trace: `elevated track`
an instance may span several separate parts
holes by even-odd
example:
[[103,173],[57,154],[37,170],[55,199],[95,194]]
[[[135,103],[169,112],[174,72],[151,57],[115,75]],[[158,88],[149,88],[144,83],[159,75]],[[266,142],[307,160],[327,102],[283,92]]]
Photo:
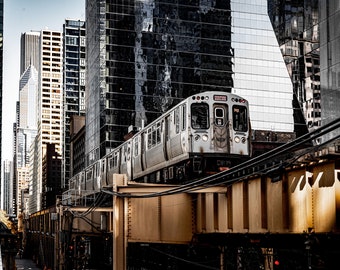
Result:
[[[57,230],[67,232],[67,236],[56,240],[56,263],[62,264],[63,252],[70,240],[80,235],[109,235],[112,242],[112,269],[127,269],[133,260],[132,256],[139,256],[131,248],[141,250],[159,245],[207,246],[217,248],[220,260],[214,267],[204,267],[196,269],[225,269],[229,254],[226,250],[231,247],[238,253],[246,246],[255,246],[270,259],[265,261],[263,265],[264,269],[273,269],[274,265],[275,250],[298,250],[307,256],[305,266],[312,270],[312,255],[322,260],[325,270],[340,254],[340,248],[336,243],[340,241],[340,149],[337,136],[323,144],[315,143],[320,137],[339,128],[340,122],[336,121],[323,128],[226,171],[207,177],[190,181],[181,185],[141,184],[127,181],[125,175],[113,175],[112,187],[102,189],[100,193],[91,196],[90,205],[83,205],[84,199],[70,196],[59,204],[56,209]],[[46,221],[45,217],[41,222],[31,223],[40,225]],[[156,259],[149,254],[149,262]],[[237,255],[235,261],[245,255]],[[31,217],[40,219],[37,214]],[[147,258],[143,258],[140,267]],[[229,269],[240,269],[236,266]],[[144,269],[136,267],[128,269]],[[286,267],[280,269],[295,269]]]

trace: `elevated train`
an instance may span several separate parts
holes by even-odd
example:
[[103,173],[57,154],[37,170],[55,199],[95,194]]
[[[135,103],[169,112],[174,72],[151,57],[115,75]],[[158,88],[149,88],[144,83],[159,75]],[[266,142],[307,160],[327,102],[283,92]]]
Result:
[[249,105],[247,100],[237,95],[229,93],[212,91],[196,94],[185,99],[134,135],[111,152],[70,179],[70,189],[78,189],[79,193],[83,191],[96,193],[102,188],[112,186],[112,174],[125,174],[130,181],[149,183],[182,183],[191,179],[225,170],[249,157],[251,153]]

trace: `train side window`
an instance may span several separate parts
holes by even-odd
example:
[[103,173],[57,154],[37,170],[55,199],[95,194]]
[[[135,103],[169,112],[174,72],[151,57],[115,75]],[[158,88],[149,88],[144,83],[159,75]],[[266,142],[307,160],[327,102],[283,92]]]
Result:
[[93,179],[92,178],[92,168],[90,169],[86,172],[86,181]]
[[150,149],[152,145],[152,135],[151,128],[149,128],[147,132],[148,134],[147,133],[148,139],[148,149]]
[[118,153],[116,153],[118,152],[114,153],[114,164],[113,162],[114,166],[114,167],[118,167]]
[[103,159],[102,162],[101,170],[102,174],[105,172],[106,163],[106,159]]
[[108,158],[108,165],[109,169],[113,168],[114,164],[114,159],[112,155],[111,154]]
[[152,147],[156,145],[157,140],[156,136],[157,128],[156,130],[156,125],[155,125],[153,126],[152,127]]
[[134,140],[134,156],[137,157],[139,152],[138,145],[139,147],[139,137],[136,137]]
[[186,105],[184,105],[186,104],[182,105],[182,130],[183,132],[186,128]]
[[246,132],[248,129],[247,108],[244,106],[240,106],[237,105],[233,106],[233,127],[235,131],[237,131]]
[[175,112],[175,122],[176,130],[176,134],[179,133],[180,127],[180,118],[179,114],[180,114],[179,108],[176,108],[174,114]]
[[123,148],[124,158],[124,162],[127,162],[130,158],[130,148],[128,144],[125,144]]
[[223,107],[216,107],[214,110],[215,125],[218,126],[224,126],[225,124],[225,111]]
[[194,129],[208,129],[209,127],[209,108],[208,104],[204,103],[195,103],[191,105],[191,127]]
[[157,123],[156,134],[156,144],[162,143],[161,142],[161,123],[159,123],[161,122]]

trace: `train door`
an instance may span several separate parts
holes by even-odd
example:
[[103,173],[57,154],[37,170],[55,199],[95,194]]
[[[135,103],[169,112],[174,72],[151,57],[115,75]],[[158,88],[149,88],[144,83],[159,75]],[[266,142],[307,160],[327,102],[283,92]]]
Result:
[[168,160],[172,158],[171,151],[171,139],[170,141],[171,135],[170,136],[171,128],[171,114],[168,114],[165,118],[165,131],[164,135],[165,137],[165,148],[166,159]]
[[132,179],[131,162],[131,143],[132,142],[128,141],[124,143],[121,149],[121,173],[127,175],[128,180],[130,180]]
[[132,175],[134,179],[139,177],[142,173],[143,172],[142,155],[143,151],[142,146],[142,134],[138,135],[133,138],[132,149],[132,154],[131,152],[132,160],[132,171],[133,171]]
[[234,154],[249,155],[250,153],[250,147],[248,138],[249,136],[249,121],[248,110],[246,106],[238,105],[233,105],[232,108],[232,116],[233,148],[231,151]]
[[230,137],[228,109],[228,105],[224,104],[214,104],[213,107],[213,139],[215,150],[216,151],[220,151],[224,153],[230,153]]

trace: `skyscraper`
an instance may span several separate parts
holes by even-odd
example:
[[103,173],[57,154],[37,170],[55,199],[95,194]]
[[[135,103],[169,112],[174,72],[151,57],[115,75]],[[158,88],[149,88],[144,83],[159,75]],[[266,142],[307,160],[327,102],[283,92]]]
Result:
[[159,1],[127,1],[89,0],[86,7],[88,63],[86,97],[86,134],[85,147],[86,163],[90,164],[110,151],[123,141],[124,136],[130,126],[140,127],[148,123],[184,98],[192,94],[210,90],[218,90],[240,94],[249,100],[251,109],[252,129],[292,133],[294,124],[292,103],[293,91],[289,75],[286,68],[267,13],[267,1],[263,0],[250,3],[243,1],[196,1],[171,3]]
[[289,73],[294,86],[294,112],[296,128],[296,132],[301,135],[307,131],[306,126],[309,131],[318,128],[321,124],[320,75],[319,30],[318,0],[295,1],[277,0],[268,1],[269,8],[268,12],[271,20]]
[[28,189],[29,173],[29,161],[30,147],[34,140],[37,134],[37,121],[36,114],[37,110],[36,103],[36,98],[38,91],[38,71],[31,64],[22,75],[19,84],[19,100],[18,104],[19,108],[18,113],[19,114],[16,126],[17,126],[15,137],[16,138],[15,165],[16,177],[14,177],[16,195],[15,195],[17,206],[20,207],[21,203],[21,199],[22,189]]
[[256,130],[264,130],[276,132],[294,132],[293,107],[293,90],[290,78],[288,73],[270,21],[267,12],[267,1],[263,0],[251,4],[245,1],[239,0],[231,1],[232,18],[231,20],[232,30],[232,47],[234,58],[234,92],[246,98],[250,103],[250,111],[252,128]]
[[37,70],[41,69],[40,68],[40,54],[39,50],[40,46],[40,32],[38,31],[29,31],[31,32],[26,32],[21,35],[20,44],[20,74],[23,74],[26,70],[28,66],[32,65]]
[[4,175],[3,182],[4,187],[3,190],[4,194],[3,195],[4,203],[3,201],[2,209],[4,209],[8,215],[13,215],[13,193],[12,174],[12,162],[6,159],[3,163],[3,171]]
[[66,20],[63,26],[63,57],[64,65],[63,69],[64,74],[63,79],[63,109],[64,107],[63,116],[63,146],[64,144],[63,153],[63,181],[62,186],[63,188],[67,187],[71,172],[70,166],[71,162],[70,157],[70,126],[71,116],[75,115],[80,116],[85,116],[85,88],[86,44],[86,37],[85,22],[78,20]]
[[31,155],[30,180],[30,212],[35,212],[41,210],[43,206],[41,202],[46,201],[41,198],[47,192],[43,186],[44,179],[43,178],[43,160],[48,160],[45,156],[47,152],[47,145],[54,144],[55,153],[59,154],[59,158],[61,158],[63,146],[62,145],[62,128],[63,74],[63,49],[62,32],[45,29],[41,31],[40,48],[40,73],[37,100],[37,135],[35,140],[31,147]]
[[[2,108],[3,84],[2,86],[3,80],[3,32],[4,12],[4,1],[2,0],[0,0],[0,108]],[[2,149],[2,109],[0,109],[0,149]],[[0,176],[2,180],[2,174],[1,165],[0,167]],[[2,156],[0,152],[0,160],[2,160]],[[2,182],[3,181],[0,181],[0,186]],[[0,195],[0,199],[1,201],[1,197]],[[1,187],[0,189],[1,191]]]
[[[328,1],[319,1],[320,17],[320,50],[321,54],[320,57],[321,91],[322,120],[322,125],[332,122],[340,117],[339,103],[340,101],[340,49],[340,34],[338,28],[340,21],[340,6],[339,1],[333,0]],[[339,129],[324,136],[323,140],[327,140],[340,133]]]
[[13,172],[14,214],[19,215],[22,210],[22,195],[28,193],[30,162],[29,164],[30,147],[34,140],[37,133],[37,106],[36,106],[39,83],[38,81],[39,77],[38,71],[40,66],[40,61],[39,57],[40,53],[40,32],[34,31],[23,33],[22,32],[20,42],[20,75],[21,73],[19,84],[19,100],[17,103],[17,114],[13,137],[14,141]]

